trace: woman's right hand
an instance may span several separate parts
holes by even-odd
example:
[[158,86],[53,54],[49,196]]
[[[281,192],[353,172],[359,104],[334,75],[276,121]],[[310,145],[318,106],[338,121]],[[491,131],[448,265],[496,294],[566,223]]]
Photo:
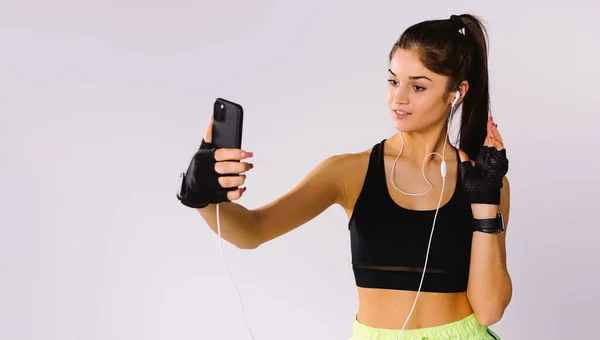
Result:
[[247,188],[239,187],[245,183],[246,172],[253,168],[253,164],[241,160],[253,157],[252,153],[240,149],[224,148],[216,149],[212,143],[212,126],[213,120],[211,116],[200,147],[192,159],[186,172],[182,173],[180,190],[177,196],[181,203],[191,208],[202,208],[208,205],[239,199]]

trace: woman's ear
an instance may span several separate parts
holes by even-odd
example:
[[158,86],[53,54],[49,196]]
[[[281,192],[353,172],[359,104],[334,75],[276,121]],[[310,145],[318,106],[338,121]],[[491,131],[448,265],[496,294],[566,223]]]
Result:
[[464,80],[459,84],[458,89],[461,94],[461,98],[458,102],[457,104],[461,102],[463,102],[462,101],[466,95],[469,89],[469,85],[468,81]]
[[449,97],[450,101],[449,103],[451,106],[455,106],[459,104],[464,98],[469,89],[469,85],[468,81],[465,80],[460,83],[457,89],[458,90],[453,91]]

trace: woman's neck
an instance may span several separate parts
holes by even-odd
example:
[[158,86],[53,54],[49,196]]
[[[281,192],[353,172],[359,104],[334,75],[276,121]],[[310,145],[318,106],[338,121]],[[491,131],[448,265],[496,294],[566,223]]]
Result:
[[[446,125],[441,128],[432,129],[424,133],[420,132],[401,133],[399,132],[389,139],[391,148],[396,154],[402,150],[401,157],[417,164],[421,164],[426,156],[432,152],[436,152],[443,156],[447,160],[452,150],[452,145],[451,145],[446,132]],[[440,162],[441,158],[432,155],[425,160],[426,164],[432,161],[436,163]]]

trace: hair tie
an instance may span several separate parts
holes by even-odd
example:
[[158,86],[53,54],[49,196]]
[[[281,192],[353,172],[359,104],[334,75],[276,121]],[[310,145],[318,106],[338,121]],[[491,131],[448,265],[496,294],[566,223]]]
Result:
[[458,32],[465,36],[465,27],[466,27],[463,21],[460,17],[460,16],[455,15],[451,15],[450,20],[455,30],[460,31]]

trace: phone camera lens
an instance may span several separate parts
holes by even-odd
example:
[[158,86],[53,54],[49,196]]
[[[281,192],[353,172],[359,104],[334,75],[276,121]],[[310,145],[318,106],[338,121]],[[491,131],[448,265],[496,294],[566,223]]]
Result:
[[222,103],[217,103],[219,102],[215,103],[214,111],[213,116],[214,114],[214,121],[217,122],[221,123],[224,121],[225,117],[225,105]]

